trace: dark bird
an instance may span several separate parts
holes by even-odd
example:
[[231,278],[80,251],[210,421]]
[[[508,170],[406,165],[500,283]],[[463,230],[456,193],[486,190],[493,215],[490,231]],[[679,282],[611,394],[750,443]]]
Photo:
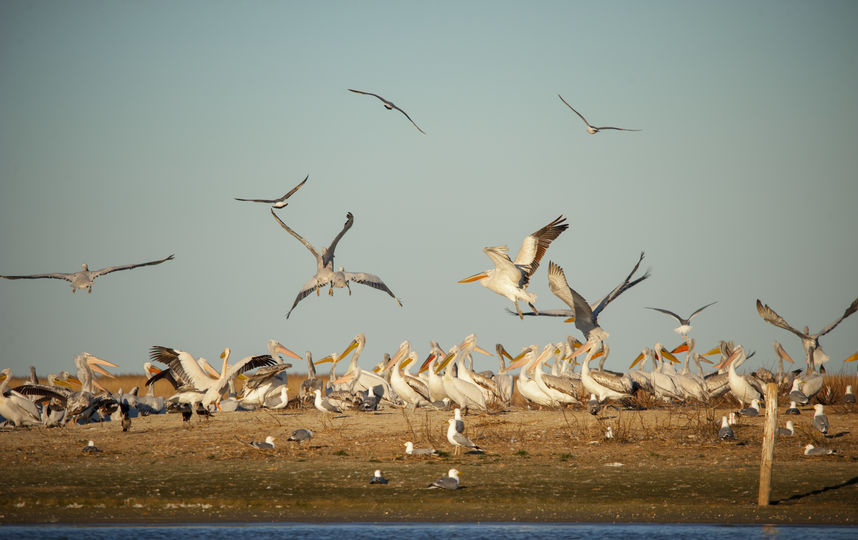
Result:
[[387,110],[391,110],[395,109],[402,113],[422,134],[426,134],[410,117],[406,112],[397,106],[392,102],[376,94],[359,90],[349,89],[349,91],[360,94],[373,96],[381,100],[384,106]]
[[88,454],[94,454],[102,452],[102,450],[96,447],[94,441],[90,440],[89,440],[87,445],[83,448],[83,453]]
[[55,273],[11,276],[3,275],[0,277],[11,280],[22,279],[39,279],[43,278],[60,279],[65,280],[70,282],[74,293],[79,289],[87,289],[91,294],[93,282],[96,278],[116,271],[125,270],[146,266],[160,264],[166,261],[174,259],[174,255],[171,255],[163,259],[149,262],[108,267],[98,270],[90,271],[86,263],[82,263],[82,271],[71,273]]
[[722,421],[721,426],[719,430],[719,438],[723,440],[734,440],[735,436],[733,431],[730,425],[729,425],[727,416],[722,416]]
[[588,411],[591,415],[597,415],[601,408],[601,404],[594,394],[591,393],[590,399],[587,403]]
[[800,415],[800,411],[797,407],[797,406],[796,402],[792,401],[791,400],[790,406],[785,410],[785,414],[788,415]]
[[610,130],[633,131],[642,131],[639,129],[631,129],[615,127],[608,126],[598,127],[591,125],[586,119],[583,115],[576,110],[558,94],[558,96],[564,104],[565,104],[578,116],[582,119],[587,126],[588,133],[593,134],[597,133],[602,130]]
[[382,474],[381,470],[376,470],[375,469],[373,478],[371,479],[369,483],[372,484],[388,484],[388,480],[382,476]]
[[307,175],[304,180],[280,198],[274,199],[258,199],[236,198],[234,199],[240,201],[255,202],[271,204],[273,208],[282,208],[288,205],[285,201],[294,194],[297,190],[301,188],[308,179],[309,175]]

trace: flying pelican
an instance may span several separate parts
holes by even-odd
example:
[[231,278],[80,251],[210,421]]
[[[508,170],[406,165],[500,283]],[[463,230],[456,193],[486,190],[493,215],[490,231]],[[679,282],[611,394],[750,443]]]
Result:
[[309,175],[306,176],[304,180],[280,198],[274,199],[258,199],[236,198],[234,199],[239,201],[256,202],[272,204],[272,208],[280,209],[288,205],[285,201],[294,194],[297,190],[301,188],[308,179]]
[[590,124],[583,115],[576,110],[558,94],[558,96],[564,104],[565,104],[582,119],[587,126],[587,130],[589,134],[593,134],[597,133],[602,130],[606,130],[608,129],[612,130],[631,131],[642,131],[639,129],[632,129],[615,127],[607,126],[597,127]]
[[404,443],[406,455],[412,456],[413,455],[430,455],[434,456],[439,454],[434,448],[415,448],[411,441],[406,441],[408,442]]
[[262,450],[273,450],[275,447],[274,440],[276,439],[272,436],[267,436],[264,442],[254,441],[249,442],[250,446]]
[[90,294],[92,291],[93,281],[98,277],[117,271],[131,269],[144,266],[160,264],[174,258],[173,254],[163,259],[149,262],[108,267],[98,270],[90,271],[86,263],[82,263],[82,271],[71,273],[55,273],[13,276],[2,275],[0,277],[11,280],[22,279],[33,279],[48,278],[65,280],[70,282],[74,293],[79,289],[87,289]]
[[348,89],[349,91],[360,94],[373,96],[381,100],[384,106],[387,110],[391,110],[395,109],[402,113],[422,134],[426,134],[410,117],[406,112],[397,106],[392,102],[376,94],[368,92],[357,90],[352,89]]
[[525,300],[536,313],[537,311],[533,304],[536,299],[536,295],[526,291],[530,278],[534,273],[551,242],[569,227],[564,217],[561,216],[525,238],[514,262],[509,258],[507,246],[498,246],[482,248],[484,252],[491,259],[495,266],[494,268],[474,275],[457,282],[466,283],[477,281],[485,287],[508,299],[514,303],[519,317],[523,320],[523,316],[517,300]]
[[327,249],[322,248],[320,253],[306,240],[290,228],[271,209],[272,215],[279,224],[306,247],[316,259],[317,269],[315,276],[303,285],[287,315],[287,319],[299,302],[314,291],[319,295],[319,289],[330,284],[329,295],[333,296],[333,288],[341,288],[346,287],[351,295],[349,281],[367,285],[387,293],[402,307],[401,302],[387,286],[377,275],[366,273],[358,273],[346,272],[342,266],[337,272],[333,271],[334,252],[338,243],[343,236],[353,225],[354,218],[351,212],[347,212],[347,219],[340,233],[336,235]]
[[456,469],[449,469],[447,477],[443,477],[433,482],[426,487],[429,488],[439,488],[451,490],[459,489],[459,471]]
[[[819,342],[819,338],[825,335],[834,329],[837,325],[856,311],[858,311],[858,298],[856,298],[839,318],[825,327],[817,333],[810,333],[809,328],[805,327],[804,331],[800,331],[790,325],[779,315],[767,305],[763,305],[761,301],[757,299],[756,304],[757,310],[760,315],[766,322],[791,332],[800,338],[803,346],[806,352],[807,372],[808,375],[814,373],[814,368],[818,360],[817,350],[822,351]],[[813,396],[806,390],[805,391],[809,398]]]
[[679,326],[673,330],[687,340],[687,334],[693,327],[690,322],[695,316],[708,307],[718,302],[717,301],[705,305],[699,308],[688,317],[684,318],[669,310],[661,308],[651,307],[647,307],[647,309],[655,310],[673,317],[679,322],[680,326]]
[[383,476],[381,470],[375,470],[373,478],[368,482],[371,484],[388,484],[388,480]]
[[827,417],[823,411],[824,408],[822,404],[815,404],[814,407],[815,411],[814,416],[812,422],[813,427],[824,435],[828,433],[829,429],[829,422]]

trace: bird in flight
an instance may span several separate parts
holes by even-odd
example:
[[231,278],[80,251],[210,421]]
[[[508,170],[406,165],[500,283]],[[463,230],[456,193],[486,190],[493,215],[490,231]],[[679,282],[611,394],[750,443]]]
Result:
[[699,308],[688,317],[684,318],[669,310],[661,308],[651,307],[647,307],[647,309],[655,310],[673,317],[680,323],[680,326],[673,330],[684,337],[687,337],[687,333],[692,329],[691,321],[695,316],[706,308],[716,303],[715,301]]
[[410,117],[406,112],[397,106],[392,102],[374,93],[351,89],[349,91],[360,94],[369,95],[373,96],[381,100],[385,108],[389,110],[395,109],[399,111],[423,134],[425,133]]
[[304,180],[280,198],[274,199],[258,199],[236,198],[234,199],[240,201],[257,202],[271,204],[273,208],[279,209],[287,206],[286,200],[294,194],[297,190],[301,188],[308,179],[309,175],[307,175]]
[[582,119],[587,126],[588,133],[593,134],[597,133],[602,130],[610,130],[633,131],[642,131],[639,129],[632,129],[616,127],[607,126],[597,127],[590,124],[584,116],[576,110],[558,94],[558,96],[561,100],[565,104]]
[[93,281],[98,277],[112,272],[131,269],[144,266],[160,264],[174,258],[173,254],[163,259],[142,263],[114,266],[92,271],[88,267],[86,263],[82,263],[82,271],[71,273],[55,273],[12,276],[2,275],[0,277],[11,280],[22,279],[33,279],[48,278],[65,280],[70,282],[74,293],[78,289],[87,289],[90,294],[92,291]]

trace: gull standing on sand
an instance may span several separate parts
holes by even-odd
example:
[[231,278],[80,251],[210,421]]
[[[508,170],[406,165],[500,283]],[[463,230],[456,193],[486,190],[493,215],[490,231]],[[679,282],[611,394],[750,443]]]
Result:
[[321,395],[321,390],[317,389],[314,391],[315,395],[314,405],[317,409],[323,412],[330,413],[342,413],[341,409],[332,404],[329,400]]
[[258,199],[236,198],[234,200],[272,204],[272,208],[280,209],[288,205],[285,201],[294,194],[297,190],[301,188],[308,179],[309,175],[307,175],[304,180],[280,198],[274,199]]
[[564,99],[558,93],[558,96],[564,104],[565,104],[578,116],[582,119],[587,126],[587,130],[589,134],[593,134],[597,133],[602,130],[610,130],[633,131],[642,131],[639,129],[632,129],[616,127],[606,126],[598,127],[594,126],[588,122],[584,116],[576,110]]
[[11,280],[24,279],[35,279],[48,278],[65,280],[70,282],[74,293],[79,289],[87,289],[88,293],[92,292],[93,283],[96,278],[116,271],[125,270],[146,266],[160,264],[166,261],[174,259],[174,255],[172,254],[165,258],[149,262],[123,265],[107,267],[102,269],[90,271],[86,263],[82,263],[82,270],[74,273],[56,273],[25,275],[17,275],[13,276],[3,275],[0,277]]
[[467,437],[461,433],[457,431],[456,424],[456,420],[452,417],[448,421],[447,439],[455,448],[457,452],[459,452],[466,447],[478,452],[482,452],[482,449],[474,443]]
[[856,398],[852,391],[852,385],[847,385],[845,393],[842,399],[843,403],[852,404],[856,403]]
[[459,471],[456,469],[449,469],[447,477],[443,477],[433,482],[426,487],[429,488],[439,488],[451,490],[459,489]]
[[478,281],[483,286],[512,301],[520,318],[524,318],[518,303],[519,299],[525,301],[537,313],[534,303],[537,296],[526,291],[531,277],[539,266],[540,261],[553,240],[569,227],[564,217],[560,216],[545,226],[525,238],[514,262],[509,258],[507,246],[495,246],[482,248],[485,254],[494,262],[494,268],[458,281],[458,283],[467,283]]
[[379,99],[387,110],[392,110],[394,109],[400,112],[423,134],[425,133],[410,117],[406,112],[397,106],[392,102],[374,93],[351,89],[348,89],[349,91],[360,94],[373,96]]
[[303,285],[287,315],[287,319],[300,301],[314,291],[319,295],[319,289],[330,284],[329,295],[333,296],[333,288],[347,288],[351,296],[349,281],[366,285],[385,292],[393,298],[401,308],[402,303],[377,275],[366,273],[358,273],[346,272],[342,266],[337,272],[333,271],[334,252],[338,243],[343,236],[353,225],[354,217],[351,212],[347,212],[347,219],[341,231],[335,237],[328,248],[322,248],[320,253],[306,240],[290,228],[276,215],[272,208],[271,213],[275,220],[288,232],[305,246],[309,250],[316,260],[317,270],[313,278]]

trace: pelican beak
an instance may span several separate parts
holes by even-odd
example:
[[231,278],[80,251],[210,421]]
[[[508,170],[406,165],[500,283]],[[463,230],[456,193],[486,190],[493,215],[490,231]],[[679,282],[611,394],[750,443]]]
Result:
[[72,382],[78,385],[82,385],[81,381],[75,376],[71,376],[66,379],[65,378],[65,382]]
[[503,371],[509,371],[520,367],[527,363],[528,359],[526,355],[529,350],[525,350],[515,357],[510,359],[512,363]]
[[844,360],[844,362],[849,362],[858,360],[858,352],[856,352]]
[[644,355],[642,351],[635,359],[631,365],[630,365],[629,369],[631,369],[641,361],[644,357]]
[[301,359],[301,357],[281,344],[278,343],[275,347],[274,351],[297,359]]
[[[71,388],[72,388],[72,386],[67,380],[59,379],[55,379],[55,384],[66,387]],[[0,380],[4,380],[2,379],[6,376],[0,375]]]
[[418,374],[422,373],[427,370],[431,362],[436,356],[434,353],[431,353],[423,363],[419,369]]
[[679,363],[680,361],[669,351],[662,349],[661,352],[662,356],[669,359],[672,363]]
[[703,362],[710,364],[714,364],[714,362],[708,359],[703,356],[700,356],[699,359],[702,363]]
[[593,359],[597,358],[603,355],[604,355],[604,348],[601,348],[599,351],[592,356]]
[[436,369],[436,373],[441,373],[452,360],[456,355],[456,353],[452,353],[454,354],[450,354],[442,361],[440,366]]
[[8,376],[4,373],[2,374],[0,374],[0,381],[2,381],[6,379],[7,377]]
[[720,347],[716,347],[703,354],[702,356],[706,356],[716,354],[720,354],[721,350],[720,351]]
[[354,373],[350,372],[332,382],[332,384],[342,384],[351,381],[354,377]]
[[[114,378],[116,376],[106,370],[100,366],[96,364],[97,365],[90,365],[90,369],[91,368],[93,372],[98,373],[107,377]],[[114,364],[110,364],[114,366],[116,365]]]
[[513,360],[513,358],[503,346],[501,345],[498,350],[500,355],[505,357],[510,360]]
[[152,375],[156,375],[163,371],[153,366],[150,366],[148,369],[149,374]]
[[564,320],[565,323],[574,323],[575,321],[575,315]]
[[343,358],[344,357],[358,346],[358,341],[353,339],[349,345],[339,356],[339,358]]
[[478,346],[475,346],[475,351],[483,354],[487,356],[492,356],[494,355],[490,353],[484,349]]
[[687,343],[682,343],[671,351],[674,354],[685,352],[689,350],[689,347]]
[[244,381],[248,380],[247,376],[246,376],[242,374],[237,374],[235,378]]
[[88,354],[87,361],[90,366],[94,364],[98,364],[107,366],[112,367],[119,367],[118,365],[90,354]]
[[333,357],[334,356],[330,355],[328,356],[323,358],[315,362],[314,361],[314,365],[318,365],[323,363],[332,362],[333,364]]
[[464,279],[458,281],[458,283],[468,283],[480,280],[488,277],[488,275],[486,271],[484,271]]

